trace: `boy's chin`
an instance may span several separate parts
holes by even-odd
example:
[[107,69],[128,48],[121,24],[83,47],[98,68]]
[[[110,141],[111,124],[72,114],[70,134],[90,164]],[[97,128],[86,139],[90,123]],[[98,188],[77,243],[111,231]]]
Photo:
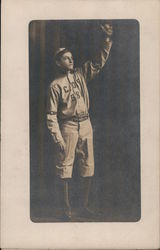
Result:
[[72,70],[73,70],[74,67],[72,66],[70,67],[68,68]]
[[66,71],[73,71],[74,67],[70,67],[66,69],[68,70]]
[[61,70],[67,72],[75,70],[74,69],[74,67],[61,67]]

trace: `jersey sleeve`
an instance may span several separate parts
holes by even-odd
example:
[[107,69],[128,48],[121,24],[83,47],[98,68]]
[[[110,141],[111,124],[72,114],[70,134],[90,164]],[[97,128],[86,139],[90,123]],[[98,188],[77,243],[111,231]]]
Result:
[[59,93],[57,89],[53,87],[49,87],[48,92],[47,103],[46,118],[47,122],[47,126],[52,136],[55,143],[59,143],[59,142],[63,141],[63,139],[60,130],[57,118],[57,114],[59,99]]
[[86,81],[87,82],[91,80],[98,74],[105,64],[109,56],[111,47],[112,47],[112,41],[109,37],[105,37],[101,45],[101,47],[93,59],[88,61],[83,64],[81,69],[82,71],[82,73]]

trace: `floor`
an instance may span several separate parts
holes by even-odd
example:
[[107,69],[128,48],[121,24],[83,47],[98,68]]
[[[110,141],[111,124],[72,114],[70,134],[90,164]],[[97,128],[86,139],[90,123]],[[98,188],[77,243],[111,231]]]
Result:
[[[47,216],[42,213],[38,215],[34,216],[32,214],[31,219],[34,222],[69,222],[65,220],[63,216],[63,209],[61,208],[55,208],[52,210],[48,210]],[[95,217],[91,218],[84,217],[80,216],[80,209],[78,208],[73,208],[72,211],[72,218],[70,222],[103,222],[104,220],[104,215],[99,212],[94,210],[95,214]]]

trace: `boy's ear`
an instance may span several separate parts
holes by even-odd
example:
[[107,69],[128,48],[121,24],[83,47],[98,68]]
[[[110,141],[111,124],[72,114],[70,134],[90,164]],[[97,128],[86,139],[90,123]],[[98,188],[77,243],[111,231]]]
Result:
[[60,67],[61,66],[59,61],[57,59],[56,61],[56,65]]

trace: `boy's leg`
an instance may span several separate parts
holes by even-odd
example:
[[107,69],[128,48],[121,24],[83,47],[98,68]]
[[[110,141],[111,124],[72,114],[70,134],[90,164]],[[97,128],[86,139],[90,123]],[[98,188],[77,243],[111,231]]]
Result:
[[64,214],[66,219],[70,220],[72,216],[71,209],[71,207],[69,197],[69,179],[63,179],[63,190],[64,194],[63,192],[64,197],[63,195],[64,205],[63,203],[64,210]]
[[81,205],[80,214],[82,217],[91,218],[95,218],[96,216],[95,212],[90,209],[89,206],[89,197],[91,189],[91,185],[92,179],[94,177],[81,177]]
[[57,156],[56,172],[58,177],[62,184],[63,193],[62,195],[63,199],[63,203],[64,215],[65,219],[70,220],[72,215],[71,212],[71,208],[69,196],[69,184],[71,177],[72,179],[73,161],[74,163],[76,144],[77,146],[78,135],[77,130],[75,125],[71,123],[67,123],[62,126],[61,125],[61,130],[62,136],[64,140],[65,144],[65,149],[64,153],[58,152],[57,154],[58,158]]
[[78,139],[78,135],[77,126],[75,123],[71,122],[66,122],[65,124],[61,124],[61,132],[63,139],[65,143],[65,148],[64,152],[57,152],[57,157],[56,155],[57,160],[56,165],[56,173],[60,178],[65,179],[72,178],[73,162],[74,164],[75,155],[75,151]]
[[61,217],[65,220],[70,220],[72,215],[71,211],[70,198],[69,196],[70,180],[69,178],[63,178],[65,179],[60,178],[57,176],[56,180],[55,178],[56,183],[56,187],[58,192],[58,195],[60,199],[63,211],[63,216]]
[[79,167],[81,179],[81,215],[85,217],[89,217],[91,218],[95,217],[95,214],[89,208],[89,194],[90,194],[92,178],[94,174],[94,164],[93,145],[93,136],[92,127],[89,119],[83,123],[81,123],[80,135],[79,140],[77,146],[77,152],[79,156]]
[[82,206],[83,208],[87,208],[88,207],[89,197],[91,186],[91,178],[93,177],[82,177],[82,183],[81,181],[82,185]]

